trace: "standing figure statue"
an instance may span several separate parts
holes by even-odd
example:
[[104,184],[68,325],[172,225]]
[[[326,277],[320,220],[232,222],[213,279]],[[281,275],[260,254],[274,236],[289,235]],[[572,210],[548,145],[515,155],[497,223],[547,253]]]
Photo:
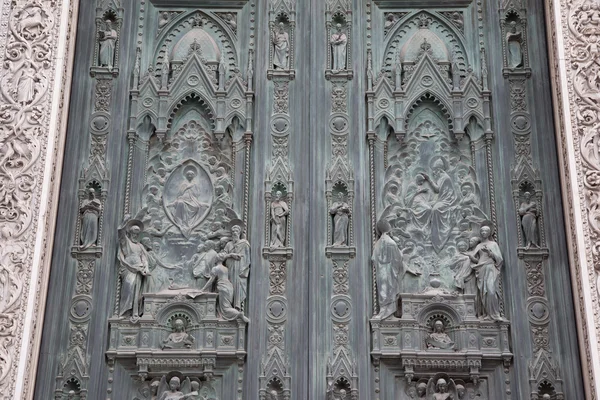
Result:
[[538,222],[537,224],[538,213],[537,202],[532,197],[530,192],[524,192],[524,201],[522,202],[518,211],[522,219],[521,221],[524,235],[524,240],[526,249],[533,247],[539,248],[538,229]]
[[289,50],[290,52],[289,34],[285,30],[284,23],[279,23],[278,27],[273,32],[273,43],[274,47],[273,56],[273,65],[274,69],[286,70],[289,69]]
[[148,254],[143,244],[140,243],[139,236],[143,230],[144,226],[142,222],[135,219],[131,219],[127,214],[124,224],[118,228],[119,240],[118,258],[120,267],[121,285],[119,316],[123,316],[126,312],[131,311],[133,319],[137,319],[139,315],[142,298],[142,287],[144,278],[150,274]]
[[330,209],[330,213],[333,217],[334,226],[333,239],[333,246],[348,246],[348,233],[350,209],[348,204],[344,200],[344,193],[340,192],[339,191],[336,203],[335,201]]
[[508,67],[514,69],[523,67],[523,54],[521,40],[522,42],[522,35],[517,30],[517,24],[515,21],[511,21],[509,31],[506,35],[507,45],[507,49]]
[[400,292],[400,278],[403,268],[402,255],[395,241],[388,235],[392,228],[387,220],[380,220],[377,226],[382,235],[375,244],[372,259],[372,261],[376,269],[379,312],[374,318],[383,320],[394,314],[397,310],[398,300]]
[[342,30],[342,25],[337,23],[336,27],[336,31],[332,35],[330,39],[330,43],[332,47],[332,71],[341,71],[346,69],[346,65],[347,43],[348,41],[347,36]]
[[84,250],[97,244],[99,221],[99,217],[101,210],[101,204],[100,200],[96,198],[96,193],[94,188],[88,188],[88,198],[83,201],[80,212],[81,216],[80,248]]
[[499,286],[500,270],[503,263],[503,259],[499,245],[491,238],[492,232],[492,226],[491,222],[486,222],[481,226],[480,231],[481,242],[469,254],[475,271],[481,307],[482,316],[484,319],[489,318],[499,321],[503,320],[500,311],[500,299]]
[[289,209],[287,203],[282,198],[282,191],[277,191],[274,199],[271,204],[271,236],[270,247],[274,248],[285,247],[286,243],[287,217],[289,214]]
[[233,287],[233,298],[232,300],[234,309],[241,310],[247,295],[247,284],[250,270],[251,256],[250,244],[247,240],[241,238],[241,226],[235,225],[231,228],[232,240],[227,243],[224,249],[226,259],[226,266],[229,271],[229,280]]
[[101,30],[99,33],[99,66],[104,67],[108,67],[109,70],[112,70],[114,66],[114,62],[115,54],[116,44],[118,37],[116,30],[112,26],[112,20],[105,20],[105,30]]

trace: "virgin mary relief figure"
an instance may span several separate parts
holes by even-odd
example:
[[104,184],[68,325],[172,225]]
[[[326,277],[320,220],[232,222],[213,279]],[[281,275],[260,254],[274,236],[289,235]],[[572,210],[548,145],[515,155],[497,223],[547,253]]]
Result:
[[189,238],[193,229],[203,220],[211,204],[200,200],[207,197],[201,190],[198,174],[198,168],[194,165],[186,165],[182,171],[184,178],[176,188],[176,192],[174,200],[167,203],[168,199],[165,200],[166,206],[170,213],[173,221],[180,229],[182,233],[185,237]]

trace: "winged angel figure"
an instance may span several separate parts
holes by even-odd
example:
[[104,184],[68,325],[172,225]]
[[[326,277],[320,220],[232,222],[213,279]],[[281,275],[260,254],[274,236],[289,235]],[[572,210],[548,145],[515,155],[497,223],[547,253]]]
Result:
[[446,379],[447,377],[437,376],[428,380],[426,398],[428,400],[459,400],[459,399],[455,383],[452,379]]

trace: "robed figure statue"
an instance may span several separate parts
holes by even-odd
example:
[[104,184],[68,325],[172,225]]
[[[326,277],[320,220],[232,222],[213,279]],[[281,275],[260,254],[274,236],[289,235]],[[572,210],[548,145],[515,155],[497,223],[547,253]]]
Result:
[[148,254],[143,244],[140,243],[139,236],[144,227],[141,221],[126,216],[124,224],[118,228],[119,240],[118,259],[120,267],[119,271],[121,278],[120,309],[120,316],[122,316],[128,311],[132,311],[132,318],[138,318],[142,299],[142,286],[144,277],[150,274]]
[[100,200],[96,198],[96,194],[95,189],[89,187],[88,194],[88,198],[82,202],[81,211],[81,223],[80,242],[80,246],[82,249],[86,249],[97,244],[98,235],[99,219],[101,208],[101,204]]
[[237,255],[234,257],[228,257],[226,261],[226,267],[228,268],[229,280],[233,286],[233,307],[240,311],[247,295],[247,285],[250,269],[250,245],[248,241],[241,238],[241,226],[235,225],[231,228],[232,240],[228,242],[224,249],[224,253]]
[[375,244],[372,259],[372,261],[376,269],[377,285],[379,308],[379,313],[373,318],[382,320],[391,316],[397,311],[397,307],[400,290],[400,279],[403,267],[402,264],[402,255],[395,241],[388,235],[392,228],[387,220],[380,220],[377,226],[382,235]]
[[491,222],[486,222],[481,226],[480,231],[481,241],[470,254],[470,258],[474,265],[472,267],[475,271],[477,282],[479,296],[482,308],[482,317],[485,319],[490,319],[502,321],[500,309],[500,297],[499,286],[500,272],[503,262],[503,258],[498,244],[491,238],[492,232],[492,226]]

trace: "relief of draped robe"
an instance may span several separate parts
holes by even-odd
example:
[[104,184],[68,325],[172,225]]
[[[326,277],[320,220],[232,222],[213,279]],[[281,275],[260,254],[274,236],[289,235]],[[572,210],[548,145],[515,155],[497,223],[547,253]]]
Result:
[[200,201],[199,199],[201,195],[199,187],[196,183],[187,181],[181,184],[177,197],[168,207],[171,210],[174,221],[181,230],[184,236],[189,237],[194,227],[196,227],[203,217],[209,207],[209,205]]
[[82,249],[87,249],[92,246],[96,245],[98,236],[98,224],[101,205],[101,201],[92,196],[83,202],[81,209],[82,216],[81,223],[80,243]]
[[398,298],[400,293],[400,278],[402,271],[402,255],[395,241],[389,236],[388,232],[383,232],[381,236],[375,245],[373,253],[372,260],[376,268],[377,278],[377,287],[380,312],[374,318],[378,319],[386,319],[395,313],[397,309]]
[[330,42],[332,47],[332,57],[333,61],[332,70],[337,71],[345,70],[346,68],[347,41],[347,36],[338,27],[338,31],[332,34]]
[[439,253],[444,247],[448,239],[452,229],[452,208],[457,199],[451,177],[445,172],[440,170],[438,179],[434,186],[434,190],[437,194],[437,198],[432,205],[431,212],[431,240],[435,251]]
[[498,244],[494,241],[488,239],[477,245],[471,254],[472,260],[475,264],[473,266],[476,276],[478,289],[481,302],[483,309],[483,317],[489,317],[494,320],[502,320],[500,309],[500,302],[499,285],[500,269],[503,262],[503,258]]
[[286,33],[281,25],[279,31],[275,31],[273,37],[274,50],[273,55],[273,63],[275,69],[280,69],[284,70],[288,69],[289,57],[289,36],[287,32]]
[[99,47],[99,65],[109,67],[107,68],[112,69],[114,65],[114,59],[115,53],[116,43],[118,36],[116,31],[112,29],[111,24],[108,24],[106,30],[101,32],[101,35]]
[[131,309],[133,317],[137,317],[139,313],[139,307],[142,300],[142,291],[143,277],[149,274],[149,260],[147,252],[143,244],[138,241],[137,236],[140,230],[138,226],[134,226],[129,228],[127,224],[119,229],[119,248],[117,256],[120,264],[121,283],[120,306],[119,310],[121,316]]
[[342,201],[338,202],[335,202],[330,210],[330,214],[334,215],[334,222],[333,245],[336,246],[346,246],[348,243],[348,239],[349,213],[350,212],[348,204]]
[[226,261],[226,265],[229,270],[229,279],[233,287],[233,304],[234,308],[241,310],[243,302],[245,301],[247,294],[247,282],[250,270],[250,245],[248,241],[244,239],[235,239],[226,244],[223,252],[230,254],[236,254],[240,256],[239,260],[232,258],[228,258]]
[[539,247],[538,235],[537,220],[538,211],[537,208],[537,203],[529,198],[529,201],[525,201],[520,205],[519,212],[522,218],[522,225],[524,236],[526,248],[530,248],[533,244],[534,247]]
[[233,302],[235,297],[235,290],[234,286],[228,277],[230,273],[230,270],[220,262],[211,270],[211,277],[202,290],[207,290],[211,291],[213,285],[216,280],[216,293],[218,293],[218,311],[222,319],[229,321],[241,318],[248,323],[248,319],[243,314],[243,312],[233,306]]

